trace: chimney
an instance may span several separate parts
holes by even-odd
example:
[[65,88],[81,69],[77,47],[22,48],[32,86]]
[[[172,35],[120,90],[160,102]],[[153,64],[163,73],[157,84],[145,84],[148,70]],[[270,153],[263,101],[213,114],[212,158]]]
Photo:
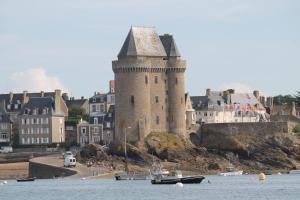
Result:
[[230,94],[234,94],[235,92],[235,90],[233,89],[228,89],[228,93]]
[[81,100],[84,100],[84,96],[81,96]]
[[10,94],[9,98],[10,96],[10,100],[9,100],[11,104],[13,99],[14,94],[11,92],[10,92],[9,96]]
[[273,105],[273,97],[267,97],[266,106],[271,108]]
[[209,89],[206,89],[206,96],[211,96],[211,89],[207,88]]
[[54,101],[55,111],[56,113],[60,113],[61,111],[61,97],[62,93],[61,95],[61,90],[57,89],[55,91]]
[[69,100],[69,98],[68,93],[64,93],[63,92],[62,97],[65,101]]
[[265,107],[266,103],[265,98],[265,96],[260,96],[259,99],[260,103]]
[[0,113],[5,113],[5,108],[6,110],[5,104],[5,100],[0,100]]
[[44,91],[41,91],[41,97],[44,97],[45,95]]
[[224,90],[222,96],[225,101],[226,104],[230,104],[230,94],[229,90],[226,90],[225,92]]
[[29,99],[28,94],[27,96],[28,92],[29,91],[24,90],[26,91],[23,91],[23,102],[24,104],[28,103]]
[[259,97],[260,95],[258,90],[254,90],[253,93],[253,94],[259,101]]

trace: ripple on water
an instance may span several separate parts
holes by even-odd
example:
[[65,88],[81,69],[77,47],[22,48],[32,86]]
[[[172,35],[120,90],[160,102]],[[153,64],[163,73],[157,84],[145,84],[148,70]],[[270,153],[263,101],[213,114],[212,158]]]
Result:
[[284,175],[280,176],[276,175],[268,176],[264,183],[258,182],[258,175],[246,175],[244,176],[229,177],[213,176],[207,176],[203,183],[192,185],[185,185],[182,187],[175,187],[171,185],[151,185],[149,181],[117,181],[106,179],[85,179],[87,180],[72,179],[38,180],[34,182],[23,183],[19,183],[15,181],[8,181],[6,185],[0,185],[0,199],[3,200],[57,200],[93,200],[100,199],[119,200],[123,199],[130,200],[151,200],[162,199],[183,200],[204,199],[215,200],[219,199],[228,200],[255,200],[259,199],[286,200],[298,200],[300,196],[300,175]]

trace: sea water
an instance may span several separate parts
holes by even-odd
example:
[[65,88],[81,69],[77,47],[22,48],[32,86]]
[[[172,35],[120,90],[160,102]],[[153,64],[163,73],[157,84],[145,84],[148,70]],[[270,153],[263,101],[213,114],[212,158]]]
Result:
[[170,200],[199,200],[203,199],[208,200],[255,200],[259,199],[274,200],[300,200],[300,175],[276,175],[266,176],[266,180],[263,182],[258,181],[258,175],[244,175],[242,176],[223,177],[219,176],[206,176],[206,179],[200,184],[193,184],[180,186],[176,185],[151,185],[150,181],[116,181],[113,179],[69,179],[37,180],[33,182],[17,182],[14,180],[7,181],[7,184],[2,184],[3,181],[0,181],[0,200],[101,200],[105,199],[112,200]]

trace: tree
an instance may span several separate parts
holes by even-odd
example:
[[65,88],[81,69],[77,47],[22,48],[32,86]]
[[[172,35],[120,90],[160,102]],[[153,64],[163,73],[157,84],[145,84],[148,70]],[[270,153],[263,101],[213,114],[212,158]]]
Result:
[[69,113],[68,111],[69,116],[67,121],[65,122],[70,125],[74,125],[78,124],[78,122],[82,119],[88,121],[89,121],[89,116],[85,111],[84,109],[77,105],[74,105],[69,107]]
[[295,94],[296,101],[296,103],[299,107],[300,105],[300,91],[297,91],[296,96]]
[[289,95],[276,95],[278,96],[274,96],[273,101],[274,104],[277,105],[284,105],[286,104],[291,105],[293,101],[294,102],[297,102],[297,98],[295,96]]

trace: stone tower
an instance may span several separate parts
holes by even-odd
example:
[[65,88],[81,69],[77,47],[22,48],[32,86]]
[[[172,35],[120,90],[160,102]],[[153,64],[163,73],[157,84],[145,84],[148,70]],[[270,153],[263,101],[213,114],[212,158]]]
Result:
[[128,142],[135,143],[140,141],[151,132],[169,132],[184,135],[186,131],[185,122],[185,103],[184,74],[186,67],[186,62],[180,58],[180,54],[172,35],[166,34],[159,37],[154,28],[155,27],[131,27],[126,39],[118,55],[118,59],[112,62],[112,67],[115,74],[115,92],[116,96],[115,115],[115,139],[122,142],[126,131]]

